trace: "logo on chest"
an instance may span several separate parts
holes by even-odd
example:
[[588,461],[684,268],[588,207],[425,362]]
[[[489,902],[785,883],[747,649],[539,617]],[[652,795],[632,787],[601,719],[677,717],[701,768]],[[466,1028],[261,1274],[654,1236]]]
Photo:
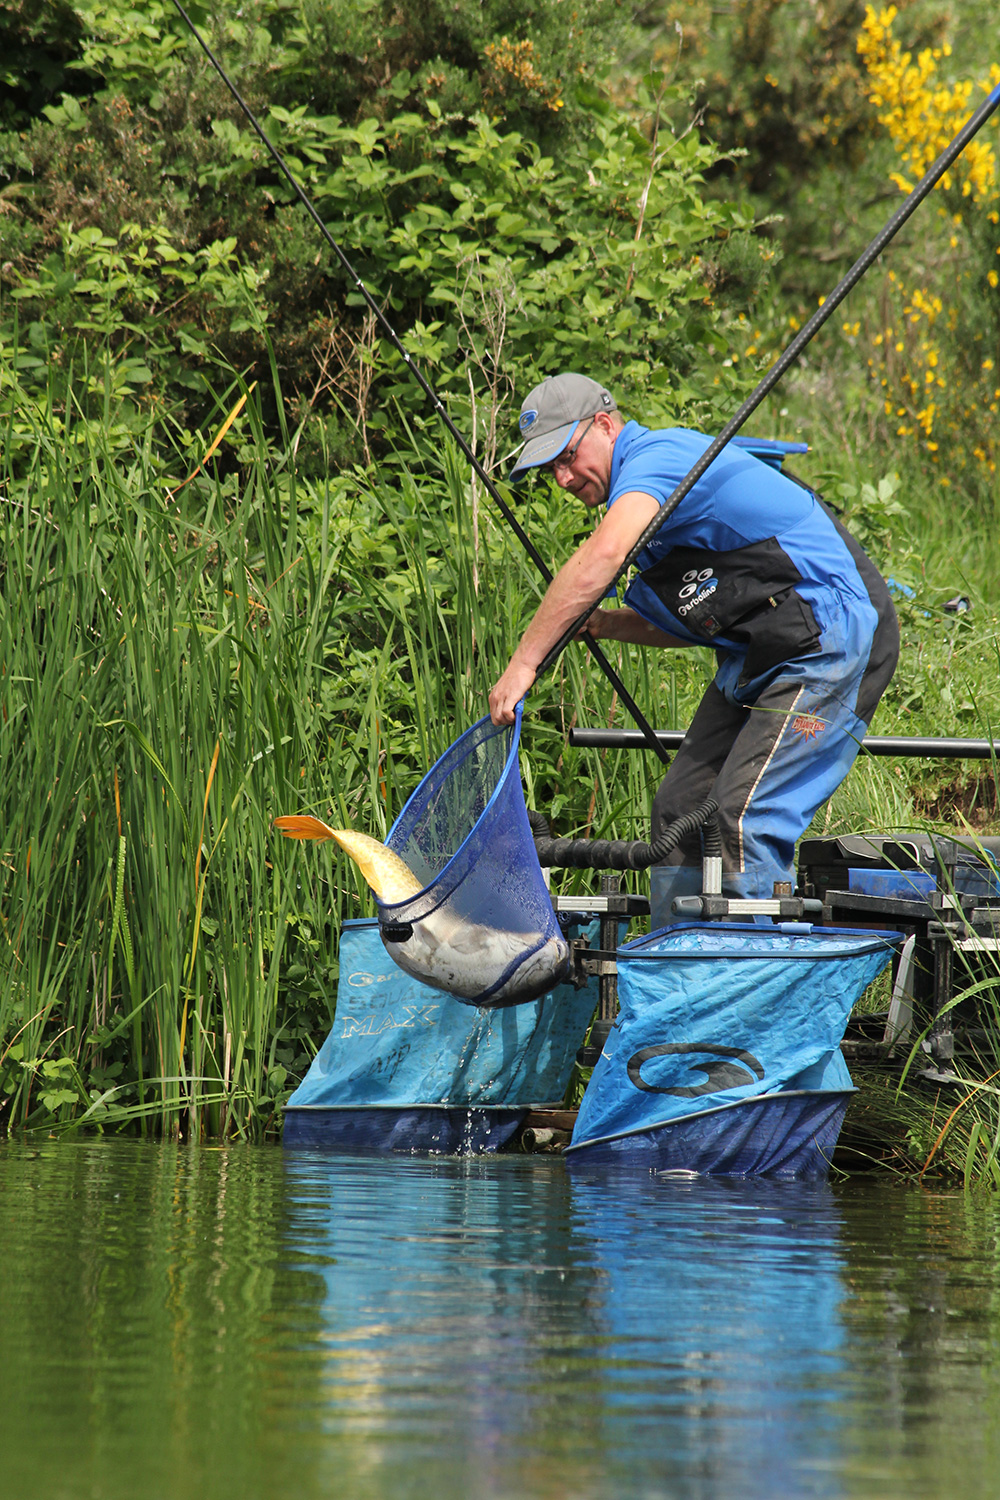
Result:
[[699,570],[695,569],[687,571],[682,577],[676,609],[677,615],[683,618],[698,608],[716,593],[719,582],[711,566]]

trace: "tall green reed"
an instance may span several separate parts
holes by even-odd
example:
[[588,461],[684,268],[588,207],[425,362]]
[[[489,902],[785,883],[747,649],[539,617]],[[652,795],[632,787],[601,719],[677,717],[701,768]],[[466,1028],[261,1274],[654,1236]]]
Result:
[[[340,854],[283,844],[270,829],[274,814],[309,809],[382,835],[427,767],[486,707],[486,695],[542,591],[540,581],[484,507],[474,521],[467,474],[452,448],[431,468],[419,450],[378,474],[343,474],[307,488],[295,482],[293,435],[280,452],[267,443],[252,394],[231,436],[239,470],[184,478],[191,460],[172,451],[163,424],[135,422],[127,449],[115,423],[74,422],[72,407],[17,400],[16,373],[7,369],[0,513],[4,560],[0,593],[0,827],[0,1105],[11,1124],[122,1126],[185,1135],[260,1133],[273,1121],[303,1059],[329,1026],[340,922],[371,911],[369,892]],[[631,835],[645,820],[650,791],[644,757],[613,755],[593,761],[563,743],[569,723],[622,719],[579,649],[537,691],[526,719],[524,768],[530,796],[565,827]],[[579,520],[546,491],[536,492],[527,522],[556,567]]]
[[75,434],[70,422],[41,412],[28,432],[7,432],[0,513],[4,554],[0,600],[0,745],[3,867],[0,873],[0,1043],[2,1094],[13,1123],[77,1120],[94,1125],[133,1119],[159,1131],[247,1133],[267,1121],[283,1081],[274,1060],[282,1037],[281,963],[296,910],[326,910],[330,869],[294,862],[276,848],[269,820],[296,795],[302,776],[328,749],[311,708],[323,662],[314,638],[327,632],[329,554],[302,555],[294,482],[260,454],[239,491],[201,477],[171,495],[169,470],[154,451],[151,426],[124,464],[92,425]]
[[951,957],[953,976],[952,996],[941,1011],[955,1030],[956,1050],[953,1062],[948,1066],[949,1082],[937,1091],[914,1085],[913,1077],[919,1070],[924,1032],[912,1047],[898,1092],[901,1116],[907,1121],[907,1143],[919,1177],[943,1175],[961,1179],[966,1187],[977,1183],[1000,1189],[1000,958],[989,942],[960,933],[956,936]]

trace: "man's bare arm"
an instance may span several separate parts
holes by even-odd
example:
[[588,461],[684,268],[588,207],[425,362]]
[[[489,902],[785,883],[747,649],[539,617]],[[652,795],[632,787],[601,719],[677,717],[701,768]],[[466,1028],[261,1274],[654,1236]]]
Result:
[[690,642],[670,635],[651,624],[627,606],[610,609],[602,608],[594,611],[587,623],[586,630],[596,639],[606,639],[659,648],[673,648],[690,646]]
[[641,492],[630,492],[620,497],[605,515],[591,536],[583,543],[556,574],[504,672],[489,695],[491,716],[495,724],[513,723],[515,706],[534,681],[538,666],[546,654],[584,609],[603,597],[626,556],[660,507],[656,499]]

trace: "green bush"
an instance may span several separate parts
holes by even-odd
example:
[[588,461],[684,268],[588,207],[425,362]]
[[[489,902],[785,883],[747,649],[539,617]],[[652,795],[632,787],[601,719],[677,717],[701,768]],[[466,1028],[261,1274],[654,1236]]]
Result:
[[[397,55],[401,38],[386,34],[385,89],[361,105],[335,96],[307,67],[332,54],[317,45],[314,29],[336,23],[330,10],[262,2],[212,39],[357,270],[466,430],[494,433],[499,404],[546,373],[575,364],[605,378],[645,417],[715,422],[743,387],[729,354],[745,341],[743,325],[710,290],[761,274],[749,218],[732,204],[705,201],[702,180],[718,154],[687,127],[683,94],[659,87],[660,124],[651,143],[624,112],[576,76],[538,114],[488,83],[498,71],[527,90],[556,21],[540,39],[472,41],[471,8],[460,10],[464,40],[448,43],[478,83],[459,109],[446,107]],[[395,352],[382,340],[353,282],[325,245],[219,80],[183,34],[171,7],[155,3],[139,13],[97,3],[77,8],[84,35],[79,63],[106,84],[91,100],[67,94],[6,147],[14,171],[6,202],[0,329],[9,347],[22,342],[21,377],[38,388],[83,369],[84,415],[104,418],[106,401],[156,408],[187,427],[215,419],[208,395],[220,366],[259,380],[270,376],[261,331],[267,326],[294,423],[310,422],[298,445],[299,465],[320,473],[328,461],[383,458],[402,435],[398,412],[418,422],[423,402]],[[418,50],[435,31],[430,9],[426,34],[418,26],[406,44]],[[266,396],[268,430],[280,435],[283,416]],[[378,13],[365,8],[359,36],[366,37]],[[513,18],[498,5],[497,26]],[[133,420],[115,410],[123,431]]]

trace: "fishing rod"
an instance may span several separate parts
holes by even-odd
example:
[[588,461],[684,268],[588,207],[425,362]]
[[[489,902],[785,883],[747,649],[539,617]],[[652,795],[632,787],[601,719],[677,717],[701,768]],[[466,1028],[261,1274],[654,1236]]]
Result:
[[[321,218],[311,199],[287,167],[283,157],[266,133],[179,0],[172,1],[196,41],[247,119],[262,144],[322,235],[389,342],[403,360],[410,374],[420,387],[541,575],[547,586],[552,580],[552,574],[540,553],[497,488],[418,365],[406,349],[352,264]],[[668,766],[670,757],[614,667],[590,633],[583,630],[583,638],[589,650],[643,735],[646,745]]]
[[[743,403],[657,512],[626,557],[608,586],[607,592],[617,584],[724,448],[797,359],[807,345],[852,289],[1000,104],[999,84],[973,114],[840,282],[782,353],[751,395]],[[537,669],[537,676],[554,663],[600,603],[600,598],[590,603],[550,649]]]

